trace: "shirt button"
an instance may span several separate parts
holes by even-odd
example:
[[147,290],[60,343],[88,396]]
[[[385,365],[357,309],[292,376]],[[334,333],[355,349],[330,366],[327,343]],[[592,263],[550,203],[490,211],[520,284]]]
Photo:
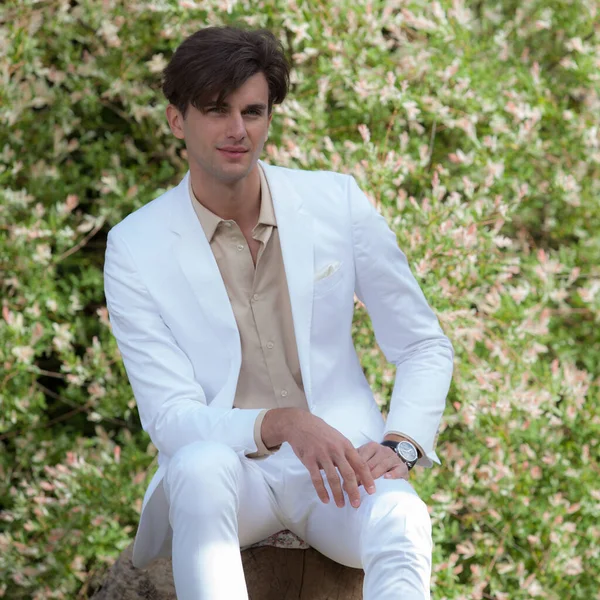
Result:
[[287,389],[286,391],[285,389],[281,391],[281,395],[282,397],[286,397],[288,394]]
[[231,228],[232,225],[231,222],[229,222],[225,221],[224,224],[226,227]]
[[242,251],[244,248],[244,246],[240,244],[240,245],[237,246],[237,250],[240,251]]
[[272,342],[268,342],[267,344],[267,348],[272,349],[274,347],[274,343]]
[[254,301],[258,300],[259,296],[258,294],[254,294],[252,297],[252,298]]

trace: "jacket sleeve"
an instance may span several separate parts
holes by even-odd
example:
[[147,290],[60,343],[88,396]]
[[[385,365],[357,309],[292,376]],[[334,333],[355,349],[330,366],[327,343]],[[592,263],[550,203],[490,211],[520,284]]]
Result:
[[444,334],[437,319],[410,270],[405,254],[398,247],[396,235],[359,187],[353,177],[349,177],[348,191],[352,221],[352,230],[356,276],[355,293],[364,304],[371,319],[376,340],[388,361],[396,365],[396,375],[385,432],[401,432],[413,439],[423,448],[425,454],[416,464],[430,468],[433,462],[441,464],[435,450],[438,430],[444,410],[453,370],[454,351],[450,341]]
[[111,324],[138,407],[142,425],[153,443],[161,453],[171,456],[180,448],[190,443],[201,440],[218,441],[246,454],[257,451],[254,435],[254,424],[262,409],[242,409],[208,405],[202,386],[195,380],[192,364],[180,347],[162,318],[154,301],[140,278],[125,240],[113,228],[108,235],[104,269],[105,294]]

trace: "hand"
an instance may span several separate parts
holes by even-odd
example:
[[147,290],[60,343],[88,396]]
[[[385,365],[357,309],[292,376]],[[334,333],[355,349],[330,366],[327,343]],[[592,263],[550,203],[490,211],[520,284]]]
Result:
[[382,475],[386,478],[398,479],[401,478],[409,480],[409,472],[406,463],[398,456],[394,450],[377,442],[372,441],[360,446],[357,450],[359,455],[367,464],[374,480]]
[[[328,503],[330,499],[322,478],[320,470],[324,470],[338,508],[344,506],[343,488],[348,495],[352,506],[356,509],[360,504],[360,493],[358,487],[358,480],[362,482],[367,492],[371,494],[375,492],[375,484],[370,470],[365,460],[347,438],[320,418],[308,412],[302,412],[297,414],[293,422],[286,430],[285,437],[296,455],[308,470],[317,493],[322,502]],[[343,486],[340,480],[336,466],[343,479]]]

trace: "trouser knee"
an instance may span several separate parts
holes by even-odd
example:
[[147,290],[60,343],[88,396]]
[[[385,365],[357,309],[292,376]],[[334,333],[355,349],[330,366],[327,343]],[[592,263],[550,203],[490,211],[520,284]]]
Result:
[[237,512],[238,504],[237,492],[242,468],[240,459],[233,449],[219,442],[199,441],[182,447],[174,454],[169,463],[164,482],[165,491],[171,508],[175,507],[189,513],[209,515],[224,509],[233,502]]
[[[427,506],[419,497],[413,489],[403,485],[399,480],[393,480],[389,482],[377,480],[378,492],[371,498],[372,504],[369,517],[363,529],[361,537],[363,550],[367,552],[378,548],[382,549],[386,546],[389,550],[405,545],[407,541],[412,544],[416,544],[425,552],[430,552],[432,548],[431,534],[432,530],[431,519]],[[379,494],[379,488],[384,486],[383,490]]]

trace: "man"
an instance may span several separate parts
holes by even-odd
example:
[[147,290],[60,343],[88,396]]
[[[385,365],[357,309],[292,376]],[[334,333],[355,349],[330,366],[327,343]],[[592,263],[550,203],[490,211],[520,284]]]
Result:
[[[364,599],[429,599],[432,544],[429,510],[406,479],[414,463],[427,467],[440,462],[434,448],[452,373],[453,350],[409,269],[393,233],[350,176],[328,172],[311,172],[271,166],[259,160],[272,118],[272,106],[286,98],[290,73],[281,47],[271,33],[226,27],[200,30],[181,43],[164,72],[163,90],[169,101],[166,113],[172,133],[186,145],[189,169],[181,183],[118,223],[109,233],[105,267],[105,290],[112,325],[137,402],[142,425],[159,451],[159,467],[147,491],[134,548],[134,565],[142,567],[158,556],[171,556],[178,599],[238,600],[247,597],[240,550],[286,528],[335,561],[365,570]],[[354,349],[351,332],[355,293],[369,311],[378,343],[397,371],[390,412],[385,425]]]

